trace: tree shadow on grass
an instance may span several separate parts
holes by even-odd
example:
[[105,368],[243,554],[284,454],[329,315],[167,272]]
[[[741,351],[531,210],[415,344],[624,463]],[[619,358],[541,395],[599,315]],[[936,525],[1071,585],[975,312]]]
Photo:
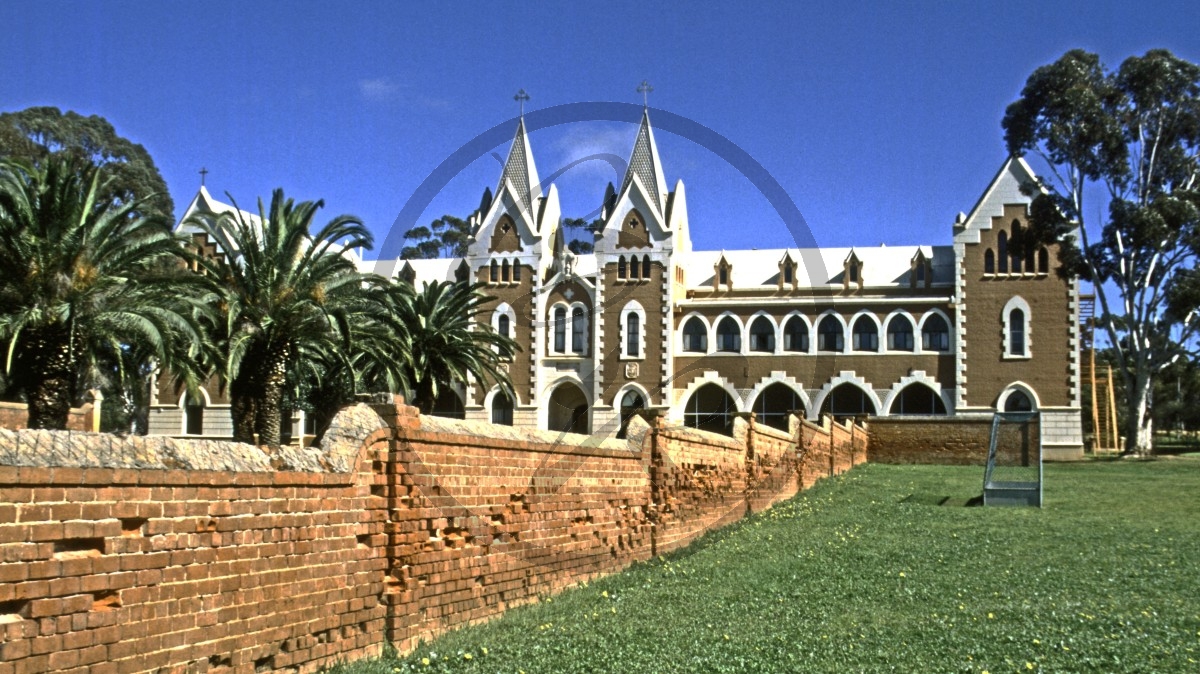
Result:
[[968,497],[923,493],[912,493],[903,498],[898,502],[920,505],[956,507],[975,507],[983,505],[983,496],[979,495]]

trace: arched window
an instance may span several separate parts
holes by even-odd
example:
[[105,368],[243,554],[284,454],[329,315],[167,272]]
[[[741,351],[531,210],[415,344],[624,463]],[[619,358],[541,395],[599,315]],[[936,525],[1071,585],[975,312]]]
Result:
[[498,392],[493,397],[491,405],[491,423],[496,424],[511,426],[513,425],[513,402],[504,392]]
[[636,256],[630,256],[629,261],[629,278],[635,280],[639,278],[640,267]]
[[697,389],[687,401],[684,410],[684,422],[686,426],[702,430],[728,435],[732,435],[733,422],[737,409],[733,400],[721,386],[709,383]]
[[1020,252],[1020,248],[1017,244],[1020,240],[1021,229],[1021,224],[1019,220],[1013,220],[1012,225],[1012,237],[1010,242],[1012,250],[1011,255],[1012,272],[1019,274],[1022,270],[1022,258]]
[[926,319],[922,328],[922,349],[926,351],[949,351],[949,328],[946,321],[938,314],[932,314]]
[[643,279],[649,279],[651,275],[651,263],[650,259],[648,255],[643,257],[642,264],[642,275],[641,273]]
[[620,416],[621,424],[616,438],[622,439],[626,438],[628,425],[633,416],[640,410],[645,409],[645,401],[639,392],[635,391],[628,391],[622,397],[620,404]]
[[1049,258],[1048,251],[1044,246],[1038,250],[1037,272],[1042,273],[1048,273],[1049,265]]
[[517,261],[514,260],[512,266],[512,279],[515,283],[521,281],[521,264]]
[[1007,397],[1005,401],[1004,408],[1004,412],[1033,412],[1033,402],[1026,393],[1020,390],[1012,390]]
[[503,260],[501,267],[501,278],[503,282],[507,283],[510,279],[510,265],[508,260]]
[[571,349],[573,353],[581,355],[586,354],[585,339],[586,327],[584,311],[582,307],[575,307],[572,312]]
[[618,265],[617,274],[619,279],[627,279],[627,264],[626,259],[623,255],[618,258]]
[[775,383],[764,389],[755,400],[752,409],[758,422],[780,430],[787,431],[789,424],[789,417],[793,412],[802,417],[806,414],[802,398],[790,387],[781,383]]
[[184,414],[185,418],[184,433],[188,435],[203,435],[203,421],[205,404],[205,400],[203,396],[193,396],[187,393],[184,405]]
[[988,248],[985,252],[984,259],[984,273],[989,274],[993,274],[996,272],[995,263],[995,255],[992,249]]
[[1015,308],[1010,311],[1009,318],[1009,355],[1022,356],[1026,355],[1025,332],[1025,314],[1023,309]]
[[848,383],[842,383],[831,390],[822,404],[821,413],[829,414],[835,417],[845,417],[869,415],[873,415],[877,413],[874,403],[865,390],[854,384]]
[[626,354],[632,357],[636,357],[640,356],[641,331],[640,324],[640,316],[635,313],[630,313],[626,319]]
[[924,259],[918,261],[916,268],[916,281],[923,284],[926,280],[926,263]]
[[912,322],[907,316],[899,314],[892,317],[887,326],[887,347],[889,351],[914,351],[914,335]]
[[997,254],[999,266],[998,273],[1008,273],[1008,237],[1006,232],[1002,230],[997,234]]
[[490,282],[495,283],[499,282],[499,266],[496,260],[492,260],[490,264]]
[[894,400],[891,407],[890,414],[895,415],[945,415],[947,411],[944,403],[936,391],[928,385],[920,383],[913,383],[905,387]]
[[844,332],[841,323],[833,315],[828,315],[823,318],[818,325],[818,350],[822,351],[839,352],[844,351]]
[[809,339],[808,326],[800,316],[792,316],[785,324],[783,329],[784,339],[784,350],[791,352],[809,352]]
[[702,319],[698,317],[694,316],[685,323],[683,331],[683,350],[687,352],[705,353],[708,349],[707,340],[707,329]]
[[853,328],[853,350],[858,351],[878,351],[878,330],[874,321],[869,316],[861,316],[855,322]]
[[793,266],[789,259],[783,266],[783,283],[790,286],[793,282],[794,276]]
[[511,337],[510,330],[510,320],[507,315],[501,314],[497,320],[497,332],[502,336],[507,337]]
[[717,329],[717,350],[724,352],[741,352],[741,339],[740,328],[736,320],[729,316],[725,316],[718,324]]
[[718,283],[721,285],[728,285],[728,269],[729,271],[728,265],[722,264],[719,266]]
[[553,349],[555,353],[564,353],[566,350],[566,320],[567,312],[566,308],[561,306],[554,309],[553,330]]
[[752,323],[750,329],[750,351],[774,353],[775,349],[775,330],[774,326],[769,319],[764,316],[759,316]]

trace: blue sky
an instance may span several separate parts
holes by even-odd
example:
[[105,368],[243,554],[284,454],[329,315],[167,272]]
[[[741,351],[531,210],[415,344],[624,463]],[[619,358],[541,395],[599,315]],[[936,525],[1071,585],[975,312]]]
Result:
[[[514,118],[516,89],[530,92],[529,110],[585,101],[641,102],[635,90],[642,78],[654,84],[650,105],[699,123],[731,140],[757,160],[790,194],[820,245],[944,244],[956,212],[969,210],[1004,158],[1000,119],[1031,71],[1076,46],[1098,52],[1109,66],[1158,46],[1200,62],[1200,2],[1128,3],[973,2],[706,4],[639,2],[573,3],[453,3],[419,8],[393,3],[58,3],[9,1],[0,5],[0,110],[48,104],[108,118],[121,134],[145,145],[161,169],[180,212],[198,188],[200,166],[209,168],[208,186],[216,195],[229,191],[244,207],[279,185],[296,198],[325,198],[327,216],[347,212],[360,216],[382,242],[408,198],[443,160],[480,133]],[[686,138],[660,131],[657,136],[669,185],[682,178],[687,187],[693,238],[696,248],[783,247],[796,239],[756,188],[725,160]],[[630,122],[580,122],[543,129],[530,134],[536,161],[543,177],[580,157],[603,152],[627,157],[636,131]],[[485,152],[440,191],[419,222],[447,213],[465,216],[499,175],[499,164]],[[557,179],[565,216],[585,215],[598,207],[607,181],[620,181],[603,162],[586,162]]]

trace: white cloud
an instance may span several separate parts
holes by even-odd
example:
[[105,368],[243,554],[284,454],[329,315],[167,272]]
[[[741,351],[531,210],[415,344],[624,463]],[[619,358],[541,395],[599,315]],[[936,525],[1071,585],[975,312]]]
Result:
[[400,87],[385,76],[380,78],[366,79],[359,80],[358,85],[360,93],[363,97],[369,100],[385,100],[393,98],[398,92]]

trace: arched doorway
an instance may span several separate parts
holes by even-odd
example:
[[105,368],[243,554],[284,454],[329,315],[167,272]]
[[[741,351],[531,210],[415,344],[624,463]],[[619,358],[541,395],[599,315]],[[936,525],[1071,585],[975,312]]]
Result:
[[805,406],[802,398],[790,387],[781,383],[774,383],[762,390],[753,403],[752,411],[755,413],[757,422],[787,432],[789,428],[789,415],[795,412],[802,418],[805,414]]
[[706,384],[695,391],[685,404],[684,413],[684,422],[686,426],[702,430],[728,435],[732,435],[733,420],[737,411],[736,404],[730,395],[721,387],[715,384]]
[[912,383],[902,389],[891,404],[890,415],[945,415],[947,411],[941,396],[931,387],[925,384],[917,383]]
[[623,394],[620,401],[620,407],[619,411],[621,424],[616,437],[620,439],[626,438],[628,425],[632,417],[639,411],[645,409],[645,400],[639,391],[631,390]]
[[855,417],[869,415],[874,415],[878,413],[871,398],[865,390],[851,383],[842,383],[831,390],[822,403],[821,413],[831,415],[836,418]]
[[564,382],[556,387],[551,394],[548,405],[547,414],[547,428],[552,431],[585,434],[590,433],[588,401],[582,390],[575,384],[571,382]]
[[1023,412],[1032,412],[1034,409],[1034,403],[1028,394],[1019,389],[1013,389],[1007,396],[1004,403],[1004,412],[1012,413]]

